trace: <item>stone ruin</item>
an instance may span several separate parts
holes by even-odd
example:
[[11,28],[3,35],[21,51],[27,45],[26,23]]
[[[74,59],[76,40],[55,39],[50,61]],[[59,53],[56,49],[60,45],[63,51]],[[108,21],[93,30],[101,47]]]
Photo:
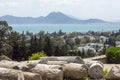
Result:
[[[94,79],[99,79],[103,78],[103,70],[104,66],[102,62],[98,61],[89,61],[85,62],[81,57],[77,56],[65,56],[63,57],[42,57],[38,60],[26,61],[16,62],[18,61],[1,60],[0,63],[0,80],[64,80],[62,79],[69,80],[85,80],[88,75],[91,79],[96,80]],[[106,79],[120,79],[120,67],[116,66],[114,67],[112,67],[112,68],[108,74],[107,73]]]

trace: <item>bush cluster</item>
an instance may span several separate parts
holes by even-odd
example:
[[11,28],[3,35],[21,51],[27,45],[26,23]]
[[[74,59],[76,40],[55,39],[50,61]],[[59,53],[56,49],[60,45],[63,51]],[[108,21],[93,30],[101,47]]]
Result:
[[33,53],[32,56],[29,56],[29,60],[37,60],[41,57],[45,57],[46,55],[44,51],[41,52]]
[[120,63],[120,47],[111,47],[106,50],[106,54],[108,62],[113,63]]

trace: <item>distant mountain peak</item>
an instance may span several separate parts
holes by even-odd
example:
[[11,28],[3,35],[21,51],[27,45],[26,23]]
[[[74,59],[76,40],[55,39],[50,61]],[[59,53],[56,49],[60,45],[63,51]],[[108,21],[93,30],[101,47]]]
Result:
[[50,13],[49,14],[49,15],[60,14],[61,15],[65,15],[61,12],[52,12]]
[[55,17],[62,16],[66,16],[66,15],[60,12],[53,12],[49,13],[46,17]]
[[83,24],[88,23],[105,23],[106,21],[98,19],[94,19],[82,20],[76,19],[67,15],[63,14],[65,13],[59,12],[52,12],[50,13],[45,17],[42,16],[34,18],[32,17],[18,17],[10,15],[7,15],[0,17],[0,20],[6,20],[8,23],[13,24],[38,24],[42,23],[47,24],[78,24],[85,23]]

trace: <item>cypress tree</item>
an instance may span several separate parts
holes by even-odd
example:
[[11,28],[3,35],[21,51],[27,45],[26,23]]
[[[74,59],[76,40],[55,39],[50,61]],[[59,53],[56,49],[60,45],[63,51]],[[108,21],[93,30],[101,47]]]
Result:
[[15,60],[20,61],[22,56],[21,55],[19,51],[19,46],[18,42],[14,42],[13,47],[13,52],[12,59]]
[[48,36],[47,36],[44,41],[44,50],[47,55],[48,56],[52,56],[53,54],[53,48],[51,40],[52,39]]
[[37,48],[37,52],[39,52],[43,51],[43,48],[44,44],[42,39],[41,36],[38,40]]
[[26,58],[26,42],[24,41],[26,41],[24,33],[24,31],[21,36],[20,46],[20,50],[19,50],[21,55],[24,61],[25,59],[26,61],[27,56]]
[[60,56],[60,48],[61,47],[57,46],[55,48],[54,56]]

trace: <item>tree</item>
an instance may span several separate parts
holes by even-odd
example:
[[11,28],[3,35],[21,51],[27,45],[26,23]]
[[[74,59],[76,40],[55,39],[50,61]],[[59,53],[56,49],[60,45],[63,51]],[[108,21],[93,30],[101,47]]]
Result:
[[65,42],[67,42],[65,43],[71,47],[71,49],[73,49],[74,43],[74,41],[72,39],[68,38],[67,38]]
[[60,50],[60,54],[58,55],[63,56],[67,56],[68,54],[68,50],[70,50],[69,47],[69,45],[65,44],[61,46]]
[[[8,43],[8,38],[11,33],[12,29],[13,28],[9,26],[6,21],[0,21],[0,55],[3,54],[7,53],[5,51],[6,49],[4,48],[10,48],[10,45]],[[5,44],[9,46],[5,47],[4,46]]]
[[31,54],[34,53],[33,41],[34,40],[32,35],[30,42],[30,49],[29,47],[30,50],[29,55],[33,55]]
[[76,45],[80,44],[81,40],[77,37],[76,39],[75,37],[75,43]]
[[55,46],[60,45],[58,46],[62,46],[64,43],[64,39],[60,37],[56,37],[51,40],[53,41]]
[[27,50],[26,45],[26,39],[24,33],[24,31],[21,35],[20,46],[20,50],[19,51],[21,55],[22,59],[22,60],[26,60],[27,59],[26,54],[26,48]]
[[81,40],[81,43],[89,43],[90,42],[90,38],[86,36]]
[[48,56],[52,56],[53,54],[53,45],[50,37],[48,36],[47,36],[44,41],[44,50],[47,55]]
[[59,29],[58,36],[61,36],[65,34],[66,33],[63,33],[61,29],[60,31]]
[[12,59],[15,60],[20,61],[22,56],[21,57],[21,53],[19,51],[19,46],[18,42],[14,42],[13,47],[13,52]]
[[85,56],[85,51],[83,47],[82,50],[81,54],[82,52],[81,57],[84,58]]
[[61,47],[57,46],[55,48],[54,56],[60,56],[60,48]]
[[38,42],[36,46],[37,46],[37,52],[39,52],[43,51],[44,45],[43,39],[40,37],[38,40]]
[[38,46],[36,35],[35,35],[31,37],[30,44],[30,55],[33,53],[37,52],[37,44]]
[[79,50],[78,49],[78,54],[81,58],[82,57],[82,53],[81,55],[82,52]]
[[45,32],[43,31],[41,31],[38,33],[39,37],[44,38],[45,36]]
[[115,38],[110,38],[107,40],[107,44],[111,45],[109,46],[114,46],[115,47],[116,46],[115,42]]
[[8,38],[8,42],[9,40],[8,44],[11,46],[11,50],[8,50],[11,52],[8,52],[7,57],[8,55],[11,59],[13,55],[17,55],[15,54],[13,54],[13,50],[16,49],[14,47],[15,43],[18,43],[19,46],[20,37],[19,33],[15,32],[12,31]]
[[22,53],[20,52],[24,51],[20,49],[21,39],[21,37],[19,33],[15,32],[11,32],[11,35],[9,37],[9,43],[12,47],[12,50],[11,54],[8,55],[14,60],[20,61],[22,58]]

